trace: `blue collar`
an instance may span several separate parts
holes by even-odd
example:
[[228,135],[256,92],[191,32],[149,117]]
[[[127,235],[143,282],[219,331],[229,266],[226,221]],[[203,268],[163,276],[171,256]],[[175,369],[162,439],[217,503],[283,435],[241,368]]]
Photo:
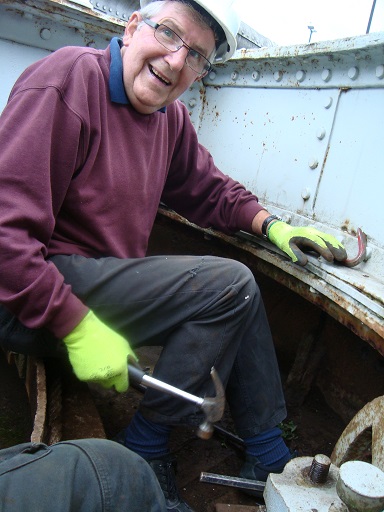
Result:
[[[115,37],[111,40],[110,47],[111,61],[110,65],[109,88],[111,99],[112,102],[125,105],[129,105],[130,103],[125,91],[123,80],[123,67],[120,49],[122,46],[122,39]],[[167,108],[165,106],[158,111],[165,113]]]

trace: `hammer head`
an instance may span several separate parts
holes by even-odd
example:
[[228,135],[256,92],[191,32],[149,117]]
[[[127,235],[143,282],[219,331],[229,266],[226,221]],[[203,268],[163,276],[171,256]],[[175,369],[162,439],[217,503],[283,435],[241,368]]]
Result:
[[223,415],[225,407],[225,395],[224,388],[216,370],[213,366],[210,373],[214,384],[216,393],[216,397],[208,397],[204,398],[201,408],[205,415],[205,420],[199,426],[197,434],[201,439],[209,439],[213,433],[213,424],[221,419]]

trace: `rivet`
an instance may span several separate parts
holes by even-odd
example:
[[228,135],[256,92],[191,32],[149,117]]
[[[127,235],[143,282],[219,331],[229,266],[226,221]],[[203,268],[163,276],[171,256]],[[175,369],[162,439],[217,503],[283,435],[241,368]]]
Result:
[[315,158],[313,158],[309,160],[308,164],[311,169],[316,169],[318,166],[318,160]]
[[48,40],[50,39],[52,34],[51,33],[50,29],[46,28],[42,28],[40,32],[40,37],[44,40]]
[[239,75],[238,76],[238,72],[234,71],[233,73],[232,71],[231,78],[232,80],[236,81]]
[[351,80],[356,80],[359,74],[359,71],[357,67],[351,67],[348,71],[348,75]]
[[283,73],[280,71],[276,71],[274,74],[274,78],[276,82],[280,82],[281,81],[283,77]]
[[195,98],[193,98],[189,100],[188,105],[192,108],[194,108],[196,106],[197,102]]
[[292,215],[290,214],[284,214],[282,217],[283,221],[288,224],[290,224],[292,220]]
[[317,137],[319,140],[323,140],[326,134],[326,132],[324,128],[320,128],[317,132]]
[[384,77],[384,65],[380,65],[376,67],[376,77],[380,79],[383,79]]
[[258,81],[260,78],[260,72],[257,71],[252,73],[252,78],[253,80]]
[[301,193],[301,197],[306,201],[307,200],[311,197],[311,193],[309,188],[304,188]]
[[212,70],[209,74],[209,78],[210,80],[214,80],[216,77],[216,73],[213,71]]
[[299,70],[296,74],[296,78],[298,82],[303,82],[305,79],[306,74],[305,71],[301,70]]
[[333,100],[333,98],[332,97],[328,97],[325,101],[324,104],[324,108],[328,109],[332,106]]
[[326,82],[327,82],[331,79],[332,75],[332,74],[331,70],[327,69],[324,69],[322,72],[321,76],[323,81]]
[[124,20],[127,16],[125,13],[123,13],[122,17]]

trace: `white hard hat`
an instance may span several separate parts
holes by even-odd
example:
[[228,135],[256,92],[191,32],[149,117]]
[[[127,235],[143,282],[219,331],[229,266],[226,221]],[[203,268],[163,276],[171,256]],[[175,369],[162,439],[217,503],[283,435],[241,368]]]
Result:
[[[240,18],[235,6],[235,0],[192,0],[197,4],[203,8],[222,28],[225,34],[226,40],[217,50],[215,58],[215,62],[224,61],[228,60],[232,56],[236,49],[237,43],[236,36],[240,26]],[[141,9],[150,3],[158,0],[140,0]]]

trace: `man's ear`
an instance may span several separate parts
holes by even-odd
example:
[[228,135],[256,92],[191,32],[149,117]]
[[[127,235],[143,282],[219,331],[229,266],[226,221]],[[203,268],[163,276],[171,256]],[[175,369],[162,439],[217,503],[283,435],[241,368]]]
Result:
[[140,22],[142,21],[142,17],[138,11],[134,11],[131,16],[129,20],[126,25],[123,38],[123,44],[124,46],[128,46],[133,36],[133,35],[136,31]]

